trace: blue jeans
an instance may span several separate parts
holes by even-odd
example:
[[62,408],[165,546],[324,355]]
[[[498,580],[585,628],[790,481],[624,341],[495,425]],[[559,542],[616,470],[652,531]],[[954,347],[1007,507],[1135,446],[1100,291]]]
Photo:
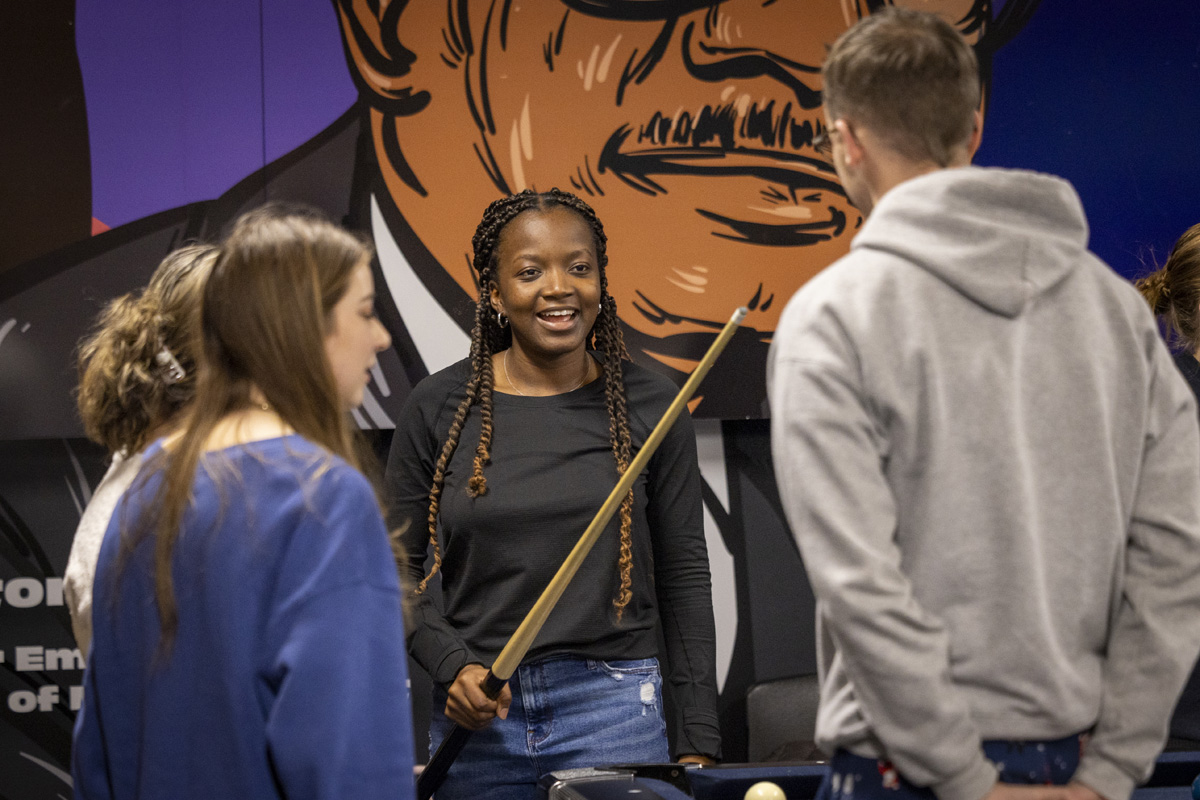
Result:
[[[983,742],[984,755],[998,767],[1000,782],[1015,784],[1060,785],[1068,783],[1078,766],[1081,750],[1081,736],[1075,735],[1063,739],[1043,741],[1019,741],[993,740]],[[839,749],[830,760],[829,770],[817,794],[816,800],[928,800],[937,800],[930,789],[913,785],[897,772],[891,762],[858,756]]]
[[[669,757],[662,703],[662,682],[657,659],[615,661],[569,658],[555,658],[521,665],[509,682],[513,697],[507,719],[497,719],[473,734],[435,795],[435,800],[534,800],[537,780],[550,771],[625,763],[665,763]],[[432,754],[454,725],[443,713],[447,696],[443,687],[434,686],[430,738]]]

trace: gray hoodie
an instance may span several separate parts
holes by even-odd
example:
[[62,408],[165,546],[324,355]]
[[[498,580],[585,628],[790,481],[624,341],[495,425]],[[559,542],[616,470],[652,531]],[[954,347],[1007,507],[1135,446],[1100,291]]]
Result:
[[1066,181],[1028,172],[964,168],[938,171],[903,183],[882,198],[843,258],[809,282],[788,304],[775,337],[769,377],[775,468],[785,508],[818,600],[818,644],[822,683],[816,740],[824,747],[889,758],[904,777],[948,800],[979,800],[997,778],[980,749],[981,739],[1053,739],[1093,730],[1076,778],[1111,800],[1123,800],[1147,777],[1166,735],[1169,713],[1200,647],[1200,443],[1194,399],[1163,346],[1145,301],[1086,248],[1087,227],[1077,195]]

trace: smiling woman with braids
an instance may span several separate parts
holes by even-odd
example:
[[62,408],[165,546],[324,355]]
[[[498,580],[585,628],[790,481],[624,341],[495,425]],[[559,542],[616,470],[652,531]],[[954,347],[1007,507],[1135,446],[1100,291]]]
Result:
[[[436,747],[454,722],[477,730],[436,795],[440,798],[532,798],[539,775],[554,770],[619,762],[668,760],[655,629],[661,623],[678,719],[675,731],[680,760],[707,761],[718,756],[713,620],[694,435],[687,415],[675,425],[554,610],[524,661],[498,700],[488,700],[479,686],[490,665],[567,555],[675,394],[672,383],[628,361],[606,277],[606,236],[591,207],[571,194],[554,190],[540,194],[529,190],[491,203],[475,233],[473,263],[480,285],[470,357],[424,380],[414,391],[400,420],[388,464],[393,530],[413,521],[401,539],[418,600],[409,652],[434,677],[435,708],[430,745]],[[444,613],[428,597],[429,579],[440,572]],[[433,563],[427,576],[423,567],[430,551]]]

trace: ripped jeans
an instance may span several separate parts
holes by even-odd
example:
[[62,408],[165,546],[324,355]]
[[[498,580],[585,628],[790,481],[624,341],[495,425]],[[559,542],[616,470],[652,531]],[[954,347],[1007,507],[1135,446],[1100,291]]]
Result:
[[[522,665],[509,682],[513,697],[507,720],[496,719],[472,736],[435,795],[435,800],[462,800],[480,798],[491,800],[534,800],[538,778],[551,771],[625,763],[664,763],[670,760],[662,704],[662,682],[657,659],[613,661],[571,658],[554,658]],[[447,692],[435,685],[430,735],[431,754],[454,724],[443,715]]]

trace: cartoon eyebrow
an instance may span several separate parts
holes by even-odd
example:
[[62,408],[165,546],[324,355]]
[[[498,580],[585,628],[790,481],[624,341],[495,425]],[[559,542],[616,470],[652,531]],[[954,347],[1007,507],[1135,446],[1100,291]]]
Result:
[[636,20],[645,21],[664,20],[707,8],[711,5],[711,0],[561,0],[567,7],[575,11],[591,16],[609,19]]

